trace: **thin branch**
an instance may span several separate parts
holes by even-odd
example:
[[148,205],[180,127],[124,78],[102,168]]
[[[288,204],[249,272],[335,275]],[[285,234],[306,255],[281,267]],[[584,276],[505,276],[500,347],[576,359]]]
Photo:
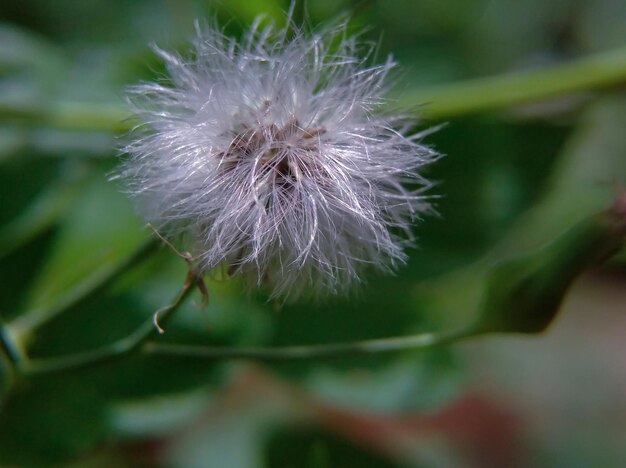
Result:
[[6,100],[0,100],[0,120],[12,120],[48,126],[61,129],[94,131],[124,132],[132,128],[131,116],[128,110],[121,104],[66,102],[56,102],[28,103],[13,102]]
[[310,345],[275,347],[229,347],[170,344],[151,342],[146,343],[142,349],[144,353],[173,357],[202,360],[233,359],[290,360],[324,358],[351,355],[364,355],[430,348],[439,346],[480,335],[481,331],[472,327],[450,332],[426,333],[407,336],[318,345]]
[[[29,377],[45,374],[74,371],[99,365],[117,360],[138,351],[147,340],[159,334],[161,329],[154,326],[153,317],[141,324],[136,330],[126,337],[105,346],[94,350],[56,358],[40,358],[29,360],[23,360],[18,363],[17,370],[19,375]],[[190,268],[182,288],[169,306],[159,309],[159,326],[164,326],[194,289],[199,275],[197,270]]]
[[[92,367],[117,360],[135,352],[188,359],[205,360],[247,359],[268,360],[288,360],[326,358],[350,355],[364,355],[432,348],[480,335],[482,331],[471,327],[451,332],[428,333],[399,337],[394,337],[332,344],[276,347],[221,347],[163,344],[147,341],[160,333],[159,328],[155,327],[152,319],[145,322],[135,331],[128,336],[104,347],[91,351],[58,358],[44,358],[20,362],[17,371],[22,376],[30,377],[46,374],[73,371]],[[175,312],[194,288],[198,277],[191,269],[183,287],[173,302],[167,307],[160,310],[159,324],[164,324]]]
[[404,105],[423,105],[421,114],[427,118],[438,119],[504,108],[520,104],[551,98],[582,91],[621,85],[626,83],[626,46],[611,51],[600,53],[576,60],[548,67],[465,81],[454,84],[448,84],[406,92],[398,100]]
[[88,299],[95,296],[104,290],[119,277],[151,255],[160,244],[157,239],[151,238],[139,246],[126,257],[114,264],[105,266],[67,292],[55,303],[48,307],[32,310],[21,315],[5,326],[10,336],[17,342],[21,342],[34,330]]
[[[443,119],[461,115],[505,108],[515,105],[564,95],[575,92],[617,86],[626,82],[626,46],[564,63],[528,71],[511,73],[408,91],[397,99],[403,106],[420,105],[422,116],[433,119]],[[51,102],[34,105],[0,100],[0,119],[21,121],[65,129],[122,132],[130,130],[134,124],[128,110],[122,105],[68,102]]]

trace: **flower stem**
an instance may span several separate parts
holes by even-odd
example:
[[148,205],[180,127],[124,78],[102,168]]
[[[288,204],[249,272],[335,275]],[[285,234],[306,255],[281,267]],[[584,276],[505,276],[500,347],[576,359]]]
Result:
[[[433,348],[483,334],[479,329],[467,328],[452,332],[426,333],[414,335],[322,345],[271,347],[239,347],[199,346],[176,344],[165,344],[147,341],[159,332],[151,320],[143,324],[132,334],[112,344],[94,351],[58,358],[49,358],[34,360],[25,363],[17,370],[21,375],[29,377],[50,373],[73,371],[95,366],[121,358],[134,352],[187,359],[204,360],[243,359],[272,360],[298,360],[335,357],[353,355],[365,355]],[[174,312],[193,288],[193,283],[187,283],[167,312],[170,316]],[[163,314],[160,319],[161,324],[167,317]]]
[[504,108],[514,105],[560,96],[575,92],[619,85],[626,83],[626,46],[569,62],[539,69],[465,81],[455,84],[447,84],[406,92],[399,100],[405,105],[423,105],[422,114],[427,118],[438,119]]
[[62,129],[77,130],[88,130],[118,132],[124,132],[132,128],[131,116],[128,110],[120,104],[70,102],[48,102],[35,105],[29,104],[8,102],[0,100],[0,120],[15,120]]
[[[419,105],[423,116],[432,119],[443,119],[461,115],[505,108],[515,105],[564,95],[570,93],[619,85],[626,82],[626,46],[564,63],[534,70],[518,72],[419,89],[403,93],[398,100],[403,106]],[[129,111],[123,105],[67,102],[27,105],[0,100],[0,120],[19,120],[63,129],[86,130],[99,130],[115,132],[128,131],[133,125]]]
[[135,265],[141,262],[152,254],[160,244],[157,239],[152,238],[144,242],[126,257],[122,259],[117,263],[103,267],[91,276],[64,294],[60,300],[48,307],[32,310],[21,315],[5,326],[6,333],[18,344],[23,344],[34,330],[88,299],[98,294],[104,290],[114,281]]
[[393,337],[332,344],[276,347],[229,347],[195,346],[175,344],[162,344],[147,341],[162,332],[162,327],[168,321],[201,280],[201,274],[191,265],[182,288],[172,303],[156,312],[151,319],[144,322],[131,334],[110,344],[94,350],[55,358],[47,358],[27,359],[23,352],[18,360],[14,361],[16,373],[20,376],[27,378],[51,373],[69,372],[93,367],[119,359],[136,352],[190,359],[237,359],[242,358],[272,360],[308,359],[352,355],[374,354],[415,349],[424,349],[439,346],[482,334],[480,329],[472,327],[450,332],[426,333],[400,337]]
[[[30,377],[52,373],[68,372],[93,367],[122,358],[139,350],[147,340],[159,334],[162,330],[156,326],[154,316],[144,322],[131,334],[106,346],[90,351],[54,358],[25,359],[18,363],[17,372],[20,376]],[[159,323],[162,327],[170,319],[193,290],[197,283],[198,273],[191,267],[182,288],[170,305],[159,310]]]
[[293,360],[335,357],[347,355],[366,355],[408,350],[425,349],[452,343],[464,339],[480,335],[481,331],[474,328],[466,328],[461,330],[435,333],[427,333],[405,336],[320,345],[310,345],[271,347],[231,347],[186,345],[180,344],[166,344],[151,342],[146,343],[142,350],[147,353],[171,357],[205,360],[227,359]]

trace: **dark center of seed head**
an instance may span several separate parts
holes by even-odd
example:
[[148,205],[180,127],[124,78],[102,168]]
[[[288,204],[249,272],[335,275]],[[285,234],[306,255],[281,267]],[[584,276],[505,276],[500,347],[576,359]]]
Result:
[[286,124],[280,127],[273,123],[268,125],[260,124],[253,127],[244,124],[238,131],[231,131],[232,140],[226,150],[217,155],[222,160],[221,167],[227,172],[234,169],[240,162],[254,158],[258,158],[259,169],[262,173],[264,167],[271,164],[273,168],[275,183],[282,185],[287,185],[297,177],[296,172],[292,166],[296,164],[302,164],[302,158],[297,158],[298,163],[290,154],[294,152],[317,153],[318,149],[319,136],[326,132],[322,127],[303,128],[296,118],[292,117]]

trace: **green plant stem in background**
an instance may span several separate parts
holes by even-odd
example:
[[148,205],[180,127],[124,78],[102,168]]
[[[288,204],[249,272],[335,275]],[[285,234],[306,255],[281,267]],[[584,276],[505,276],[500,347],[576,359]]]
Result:
[[[171,318],[194,289],[199,278],[198,273],[191,267],[182,288],[170,305],[159,310],[151,319],[147,320],[131,334],[113,343],[91,351],[54,358],[23,359],[16,364],[16,371],[20,376],[31,377],[44,374],[74,371],[95,366],[122,358],[139,350],[147,340],[162,332],[162,328]],[[158,313],[158,325],[156,320]]]
[[[118,359],[134,352],[138,353],[199,360],[247,359],[270,360],[285,360],[327,358],[351,355],[362,355],[386,353],[395,351],[422,350],[452,343],[482,334],[480,330],[468,328],[452,332],[426,333],[406,336],[321,345],[273,347],[254,347],[198,346],[175,344],[166,344],[148,341],[152,337],[159,333],[152,320],[145,323],[129,336],[97,350],[58,358],[45,358],[24,362],[17,370],[20,375],[28,377],[52,373],[76,371]],[[171,315],[194,288],[187,284],[167,312]],[[158,321],[162,324],[167,317],[163,313]]]
[[[569,62],[534,70],[519,72],[420,89],[404,93],[398,100],[403,106],[420,105],[422,116],[434,119],[443,119],[465,114],[505,108],[515,105],[564,95],[570,93],[619,85],[626,82],[626,46]],[[127,109],[121,105],[64,102],[60,103],[49,102],[36,105],[28,105],[0,100],[0,120],[15,120],[58,128],[80,130],[98,130],[120,132],[129,130],[134,124]]]
[[125,132],[132,128],[129,111],[122,105],[99,103],[67,102],[43,102],[36,105],[12,102],[5,102],[0,99],[0,120],[14,120],[62,129],[93,131]]
[[511,106],[565,95],[576,92],[626,84],[626,46],[558,65],[537,69],[466,81],[455,84],[449,84],[407,92],[399,99],[404,105],[408,104],[423,105],[422,114],[428,118],[438,119],[491,110],[506,108]]
[[335,344],[268,348],[260,347],[233,347],[197,346],[178,344],[147,343],[142,350],[151,354],[191,359],[208,360],[241,358],[271,360],[309,359],[349,355],[374,354],[405,350],[430,348],[489,333],[538,333],[544,330],[557,314],[562,300],[574,279],[587,269],[604,261],[620,250],[626,235],[626,193],[619,193],[611,207],[607,210],[588,218],[574,226],[550,244],[531,255],[521,256],[494,266],[485,287],[483,303],[478,307],[475,325],[449,332],[427,333],[402,337],[394,337]]
[[[574,278],[587,269],[607,259],[622,247],[626,233],[626,192],[620,192],[610,208],[579,223],[549,245],[533,254],[515,258],[494,267],[485,286],[483,302],[476,312],[476,319],[471,325],[457,330],[332,344],[277,347],[224,347],[158,343],[148,341],[162,331],[160,325],[166,323],[196,286],[203,286],[202,273],[195,270],[191,264],[183,287],[173,302],[156,314],[153,320],[145,322],[130,335],[102,348],[63,357],[29,360],[22,352],[19,360],[13,359],[16,374],[26,377],[50,373],[73,371],[106,363],[136,352],[182,358],[206,360],[243,358],[269,360],[311,359],[345,355],[372,354],[430,348],[489,333],[536,333],[542,331],[555,317],[564,296]],[[6,328],[3,332],[6,339]]]
[[325,358],[349,355],[364,355],[385,353],[399,351],[425,349],[452,343],[482,334],[481,330],[472,328],[465,328],[457,331],[449,332],[423,333],[414,335],[393,337],[332,344],[271,347],[234,347],[200,346],[177,344],[166,344],[151,342],[146,343],[142,350],[146,353],[174,357],[203,360],[232,359],[287,360]]
[[49,306],[24,313],[5,326],[6,333],[8,333],[17,347],[23,347],[28,340],[30,334],[38,328],[88,299],[95,296],[104,290],[115,280],[127,272],[133,267],[149,257],[152,253],[156,251],[160,244],[159,239],[151,238],[143,243],[127,256],[116,263],[102,268],[72,289],[66,292],[59,301]]
[[324,358],[343,355],[364,354],[373,354],[414,349],[426,349],[451,343],[480,334],[480,330],[468,328],[452,332],[426,333],[401,337],[394,337],[324,345],[273,347],[212,347],[163,344],[147,341],[162,332],[160,327],[168,321],[193,290],[201,276],[191,268],[183,287],[172,303],[159,312],[157,326],[156,317],[145,322],[131,334],[111,344],[94,350],[56,358],[41,358],[30,360],[24,357],[16,363],[16,372],[22,377],[32,377],[45,374],[75,371],[110,362],[135,352],[196,359],[231,359],[242,358],[272,360]]

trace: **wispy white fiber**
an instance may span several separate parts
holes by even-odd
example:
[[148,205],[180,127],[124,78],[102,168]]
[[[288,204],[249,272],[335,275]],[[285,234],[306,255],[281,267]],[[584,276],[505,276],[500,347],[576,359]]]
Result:
[[183,242],[204,272],[223,266],[230,274],[240,274],[253,286],[267,287],[273,297],[292,298],[305,294],[339,293],[360,279],[366,265],[388,271],[407,259],[403,250],[412,243],[411,224],[430,207],[423,193],[429,184],[418,171],[438,155],[419,142],[421,135],[408,132],[414,124],[403,115],[379,112],[387,87],[385,79],[394,64],[391,59],[380,65],[368,65],[370,48],[347,36],[343,26],[308,35],[289,26],[281,29],[257,20],[240,42],[211,27],[199,27],[190,52],[182,55],[154,48],[168,68],[163,82],[139,84],[129,92],[134,112],[143,122],[131,135],[133,140],[123,149],[128,155],[117,174],[136,198],[141,214],[168,238]]

